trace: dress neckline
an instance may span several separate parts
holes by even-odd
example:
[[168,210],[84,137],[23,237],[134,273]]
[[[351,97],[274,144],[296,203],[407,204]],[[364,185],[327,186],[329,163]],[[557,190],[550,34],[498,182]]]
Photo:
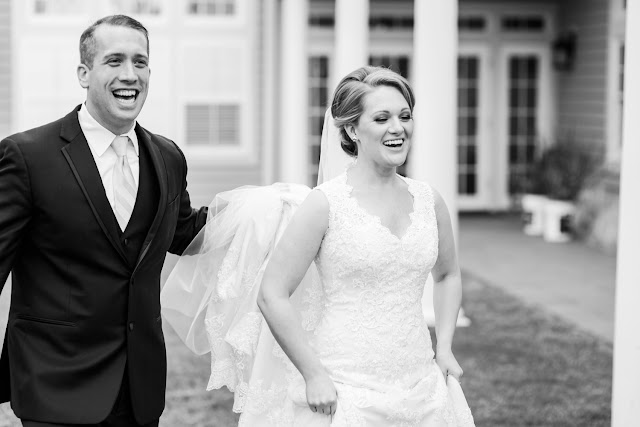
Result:
[[396,173],[396,176],[402,180],[407,185],[407,189],[412,200],[412,211],[408,213],[409,219],[409,223],[400,236],[393,233],[389,227],[382,223],[381,218],[377,215],[371,213],[361,206],[356,198],[352,194],[353,190],[353,186],[348,183],[348,173],[351,168],[349,166],[342,174],[342,183],[346,189],[346,197],[362,215],[373,220],[380,228],[397,241],[400,242],[408,235],[415,222],[416,206],[416,193],[413,188],[411,180]]

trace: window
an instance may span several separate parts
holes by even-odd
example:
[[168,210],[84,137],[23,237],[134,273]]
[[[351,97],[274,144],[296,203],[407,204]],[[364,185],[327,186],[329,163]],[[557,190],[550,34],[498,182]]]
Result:
[[399,56],[379,55],[369,57],[369,63],[373,66],[380,66],[388,68],[398,73],[404,77],[408,79],[409,67],[409,60],[407,56]]
[[187,0],[187,10],[188,14],[192,15],[215,16],[228,16],[236,14],[236,0]]
[[333,28],[335,24],[335,20],[333,15],[318,15],[314,16],[309,16],[309,27],[326,28]]
[[[411,30],[414,24],[414,20],[412,16],[401,16],[380,15],[376,16],[371,16],[369,19],[369,27],[373,30]],[[335,25],[335,19],[333,14],[318,14],[309,17],[309,26],[317,28],[333,28]]]
[[369,20],[369,25],[372,30],[378,29],[389,30],[412,30],[414,23],[413,16],[393,16],[385,15],[383,16],[371,16]]
[[84,0],[34,0],[33,5],[33,13],[36,15],[81,15],[88,12],[88,6],[90,3]]
[[509,92],[508,133],[509,185],[510,193],[512,194],[521,190],[520,186],[530,176],[537,149],[537,121],[538,89],[539,61],[536,56],[522,55],[510,57],[509,64],[509,71],[508,88]]
[[230,146],[236,146],[240,144],[239,128],[240,129],[239,105],[235,104],[191,104],[186,106],[186,118],[187,142],[189,145]]
[[501,23],[502,30],[506,32],[530,32],[541,33],[545,31],[545,21],[544,17],[537,15],[525,15],[521,16],[513,15],[502,16]]
[[487,25],[486,19],[482,16],[460,16],[458,19],[458,27],[459,31],[466,32],[481,32],[485,30]]
[[119,13],[135,15],[161,15],[163,7],[163,0],[110,0],[110,5],[113,10],[117,10]]
[[479,88],[479,57],[470,56],[460,56],[457,63],[458,75],[458,99],[457,130],[458,195],[473,195],[477,193],[478,170],[477,148],[479,104],[478,96]]

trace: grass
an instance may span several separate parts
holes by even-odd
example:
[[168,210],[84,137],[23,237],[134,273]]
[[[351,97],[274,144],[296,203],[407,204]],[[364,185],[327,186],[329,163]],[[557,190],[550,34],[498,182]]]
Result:
[[610,426],[612,359],[611,345],[542,310],[528,306],[497,288],[486,285],[466,274],[464,294],[466,314],[472,319],[472,326],[456,330],[454,351],[465,372],[463,386],[478,427],[484,426],[497,427],[535,426],[546,427],[583,426]]
[[[473,322],[470,327],[457,329],[454,351],[464,370],[463,387],[478,427],[511,427],[530,426],[549,427],[582,426],[594,427],[610,425],[612,354],[611,345],[538,308],[530,307],[499,289],[485,284],[465,274],[465,312]],[[160,423],[160,427],[191,426],[224,427],[237,425],[238,415],[231,412],[232,396],[226,389],[206,393],[205,388],[209,373],[209,356],[196,357],[185,348],[170,328],[166,326],[165,331],[169,362],[167,405]],[[17,420],[6,414],[9,408],[3,404],[0,408],[0,427],[19,426]]]
[[200,357],[196,356],[188,349],[184,345],[173,331],[170,326],[165,324],[164,329],[168,355],[168,369],[166,407],[160,422],[160,427],[196,426],[201,427],[218,427],[237,426],[239,415],[232,412],[233,396],[226,388],[207,392],[206,387],[210,372],[210,358],[209,354]]

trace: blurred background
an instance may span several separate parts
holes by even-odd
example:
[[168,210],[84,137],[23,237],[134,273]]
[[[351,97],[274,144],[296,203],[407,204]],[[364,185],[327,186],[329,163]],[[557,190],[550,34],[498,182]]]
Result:
[[[456,334],[461,363],[466,372],[465,391],[479,426],[558,425],[609,425],[619,184],[621,154],[626,0],[139,0],[0,0],[0,133],[2,137],[55,120],[86,99],[76,77],[79,35],[90,23],[107,14],[124,13],[139,19],[150,31],[150,93],[138,121],[148,129],[173,139],[185,153],[189,167],[188,188],[194,205],[208,204],[216,193],[246,184],[261,185],[284,181],[316,185],[320,138],[327,102],[339,78],[364,63],[389,67],[407,77],[417,91],[417,139],[401,174],[432,181],[443,193],[454,218],[465,285],[464,311],[471,323]],[[161,422],[165,425],[235,425],[229,392],[205,393],[209,361],[186,353],[167,326],[170,367],[167,410]],[[0,326],[6,322],[10,287],[6,285],[0,303]],[[16,423],[7,404],[0,406],[0,426]],[[431,70],[441,70],[445,81],[441,85]],[[432,125],[445,122],[444,134]]]

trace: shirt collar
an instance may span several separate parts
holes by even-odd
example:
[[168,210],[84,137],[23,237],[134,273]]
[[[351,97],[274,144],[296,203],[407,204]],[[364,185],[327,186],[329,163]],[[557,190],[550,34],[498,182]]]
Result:
[[[105,128],[91,116],[84,102],[78,112],[78,117],[79,123],[89,145],[96,155],[100,158],[107,150],[116,136],[118,136]],[[136,121],[135,120],[130,130],[122,135],[124,136],[128,136],[132,142],[136,155],[139,155],[139,150],[138,139],[135,130]]]

